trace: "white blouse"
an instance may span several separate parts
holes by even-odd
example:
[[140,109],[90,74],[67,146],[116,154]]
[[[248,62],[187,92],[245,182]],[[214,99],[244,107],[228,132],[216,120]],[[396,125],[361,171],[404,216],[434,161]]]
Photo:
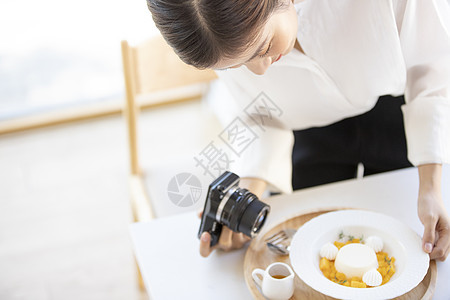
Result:
[[240,137],[240,148],[235,153],[230,169],[242,177],[254,177],[263,179],[270,184],[273,191],[291,192],[293,130],[326,125],[369,111],[376,103],[379,96],[388,94],[395,95],[405,94],[406,103],[402,108],[405,124],[409,160],[415,165],[430,163],[449,163],[450,159],[450,6],[446,0],[342,0],[338,1],[320,0],[306,0],[296,5],[298,17],[298,31],[297,38],[306,55],[295,49],[270,67],[264,75],[254,75],[245,67],[216,72],[226,85],[231,96],[227,103],[228,111],[221,113],[221,118],[229,131],[232,123],[240,125],[242,130],[234,128],[234,136],[229,132],[229,138],[237,141],[236,133],[248,130],[246,137]]

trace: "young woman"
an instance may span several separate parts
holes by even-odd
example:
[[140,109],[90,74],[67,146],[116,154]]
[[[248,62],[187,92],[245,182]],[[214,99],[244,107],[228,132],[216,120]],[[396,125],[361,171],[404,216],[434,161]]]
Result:
[[[359,163],[363,163],[365,175],[417,165],[420,182],[417,205],[419,218],[424,225],[423,248],[434,259],[445,260],[450,250],[450,219],[441,197],[441,165],[450,162],[450,9],[447,0],[346,0],[342,1],[306,0],[295,4],[288,0],[147,0],[155,23],[166,40],[183,61],[198,68],[214,68],[234,96],[229,103],[259,136],[239,156],[236,172],[243,178],[242,185],[260,197],[265,188],[281,192],[354,177]],[[228,230],[222,233],[218,247],[227,250],[240,247],[247,241],[245,237]],[[250,103],[259,97],[262,91],[267,105],[256,121],[248,111]],[[207,257],[213,249],[209,247],[210,236],[205,232],[201,237],[200,253]]]

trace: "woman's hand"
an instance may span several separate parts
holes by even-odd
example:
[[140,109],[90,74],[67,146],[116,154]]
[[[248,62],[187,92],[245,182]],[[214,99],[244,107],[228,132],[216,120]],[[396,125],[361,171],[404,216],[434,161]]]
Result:
[[[218,244],[212,247],[210,245],[211,239],[211,235],[207,232],[203,232],[200,238],[200,256],[206,257],[210,255],[214,250],[218,249],[228,251],[242,248],[250,239],[250,238],[241,233],[237,233],[224,226],[221,233]],[[254,194],[260,199],[262,195],[266,188],[266,182],[260,179],[254,178],[241,178],[239,187],[245,188]],[[201,218],[201,212],[200,215]]]
[[200,255],[204,257],[208,257],[215,249],[220,249],[224,251],[229,251],[242,248],[250,239],[250,238],[241,233],[237,233],[224,226],[221,233],[218,244],[210,248],[211,236],[208,232],[203,232],[200,239]]
[[450,219],[443,202],[441,192],[441,165],[435,164],[419,165],[419,175],[420,181],[418,203],[418,212],[419,218],[424,226],[424,232],[422,240],[422,246],[424,251],[430,254],[430,259],[437,259],[444,261],[447,257],[450,251]]

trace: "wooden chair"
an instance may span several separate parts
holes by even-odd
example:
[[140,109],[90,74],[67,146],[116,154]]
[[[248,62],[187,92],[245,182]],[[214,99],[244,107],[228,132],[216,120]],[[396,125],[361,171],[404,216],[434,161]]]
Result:
[[[130,46],[127,41],[122,41],[121,45],[126,95],[126,103],[124,111],[128,134],[130,169],[129,179],[131,208],[134,222],[147,221],[159,216],[155,211],[154,204],[157,199],[153,199],[149,193],[150,188],[146,184],[146,176],[148,172],[144,172],[140,162],[138,144],[138,114],[142,108],[159,109],[163,106],[171,106],[175,103],[200,100],[207,90],[210,82],[218,77],[212,70],[199,70],[182,62],[160,35],[135,46]],[[139,287],[144,288],[143,282],[138,268]],[[154,172],[159,177],[158,172]]]
[[132,48],[127,41],[122,41],[122,51],[126,96],[126,106],[124,112],[128,129],[130,164],[130,179],[131,203],[134,221],[145,221],[156,217],[152,203],[144,183],[144,176],[139,159],[137,125],[139,111],[143,108],[153,107],[195,99],[200,99],[207,89],[209,82],[217,77],[213,70],[199,70],[182,62],[160,35]]

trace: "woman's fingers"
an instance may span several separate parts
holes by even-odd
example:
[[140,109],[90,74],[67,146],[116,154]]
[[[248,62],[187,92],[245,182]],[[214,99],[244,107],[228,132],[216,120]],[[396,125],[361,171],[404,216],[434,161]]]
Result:
[[236,250],[237,249],[241,248],[251,239],[242,233],[234,233],[233,236],[233,244]]
[[[430,254],[431,259],[445,260],[449,254],[450,248],[450,218],[447,212],[444,204],[442,200],[442,196],[440,188],[440,184],[429,184],[425,175],[427,175],[421,171],[425,170],[423,165],[421,170],[419,167],[420,182],[418,202],[418,215],[420,220],[424,226],[424,231],[422,241],[422,247],[425,252]],[[432,179],[436,177],[431,175]]]
[[[204,257],[208,257],[215,247],[211,247],[210,245],[211,241],[211,237],[210,233],[205,231],[201,234],[200,239],[199,251],[201,256]],[[198,217],[201,218],[203,213],[203,210],[197,213]]]
[[217,248],[226,251],[233,249],[233,236],[232,238],[233,233],[232,231],[225,227],[223,227],[222,232],[220,236],[218,244],[212,247],[210,246],[211,240],[211,236],[209,232],[203,232],[200,237],[200,246],[199,250],[201,256],[206,257],[207,257]]
[[204,257],[208,257],[215,249],[220,249],[224,251],[229,251],[235,249],[239,249],[243,247],[250,239],[250,238],[241,233],[234,232],[227,227],[223,227],[219,240],[218,244],[213,247],[210,246],[211,239],[211,235],[207,232],[203,232],[200,238],[200,255]]
[[229,251],[233,249],[233,231],[228,228],[224,226],[223,226],[221,234],[219,239],[218,248],[225,251]]
[[423,250],[427,253],[432,253],[435,242],[435,234],[438,217],[431,214],[429,214],[425,219],[423,223],[424,227],[424,232],[422,240],[422,246]]
[[203,257],[208,257],[213,250],[214,247],[211,247],[210,245],[211,239],[211,235],[207,232],[203,232],[200,238],[200,255]]
[[450,252],[450,227],[449,220],[442,216],[437,225],[437,231],[436,235],[437,241],[435,246],[430,254],[430,259],[437,259],[443,261],[447,258]]

